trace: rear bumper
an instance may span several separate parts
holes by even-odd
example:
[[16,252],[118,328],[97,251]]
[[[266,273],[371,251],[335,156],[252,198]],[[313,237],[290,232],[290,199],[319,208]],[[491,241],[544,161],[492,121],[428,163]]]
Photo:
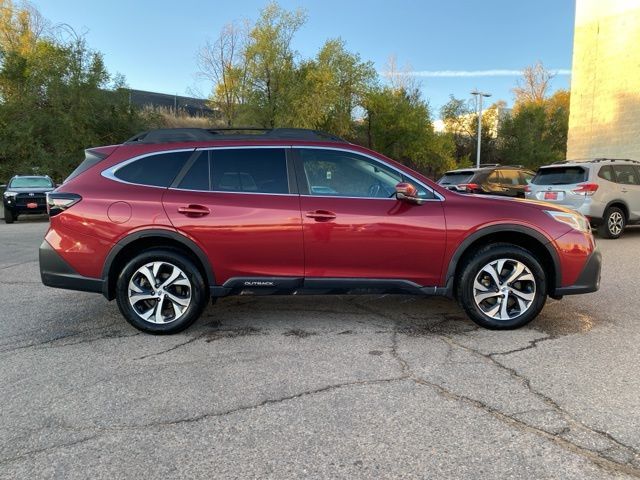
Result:
[[597,246],[588,259],[582,271],[573,285],[564,287],[558,287],[555,289],[554,296],[559,296],[577,294],[591,293],[596,291],[599,289],[600,285],[602,258],[601,253]]
[[41,278],[43,284],[50,287],[98,293],[102,293],[104,280],[86,277],[77,273],[53,248],[45,239],[39,249],[39,262]]

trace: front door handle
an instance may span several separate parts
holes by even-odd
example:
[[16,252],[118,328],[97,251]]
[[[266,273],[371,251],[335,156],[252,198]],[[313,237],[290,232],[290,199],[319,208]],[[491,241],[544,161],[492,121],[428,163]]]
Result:
[[626,193],[629,191],[625,188],[624,188],[622,189],[621,190],[622,193]]
[[206,206],[194,204],[191,204],[186,207],[178,207],[178,213],[185,215],[189,217],[201,217],[210,214],[210,210]]
[[308,218],[311,218],[317,221],[326,221],[331,220],[336,218],[336,214],[330,211],[324,210],[317,210],[313,211],[306,212],[305,216]]

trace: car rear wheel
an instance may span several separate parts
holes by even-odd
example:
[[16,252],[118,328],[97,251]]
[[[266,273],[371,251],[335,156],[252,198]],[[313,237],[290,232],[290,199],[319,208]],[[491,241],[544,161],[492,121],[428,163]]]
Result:
[[547,285],[545,271],[535,257],[528,251],[518,246],[510,244],[493,244],[480,249],[463,266],[457,292],[459,302],[467,314],[476,324],[489,329],[513,329],[521,327],[533,320],[541,311],[546,301]]
[[599,235],[605,238],[615,239],[619,238],[622,234],[626,225],[626,217],[623,211],[617,207],[609,207],[605,212],[603,223],[599,226],[598,231]]
[[170,334],[177,333],[185,329],[198,319],[206,305],[209,295],[201,273],[191,260],[178,251],[167,249],[153,249],[144,252],[130,260],[122,270],[117,280],[116,291],[117,304],[125,319],[137,329],[154,334]]
[[17,215],[13,214],[15,213],[6,207],[4,210],[4,215],[5,223],[9,224],[13,223],[16,219]]

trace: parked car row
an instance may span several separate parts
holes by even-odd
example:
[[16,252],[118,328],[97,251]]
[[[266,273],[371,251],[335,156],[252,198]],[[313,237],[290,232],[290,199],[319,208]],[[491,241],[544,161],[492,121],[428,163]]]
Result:
[[606,238],[619,238],[627,225],[640,223],[640,162],[632,160],[599,158],[591,160],[577,162],[565,161],[542,167],[535,173],[518,166],[482,165],[478,168],[460,169],[447,172],[437,183],[457,192],[517,197],[547,202],[569,208],[583,214],[598,231],[600,235]]
[[601,258],[585,216],[561,206],[543,202],[507,201],[494,197],[461,195],[380,154],[318,131],[278,129],[249,134],[203,129],[172,129],[145,132],[120,145],[89,149],[86,158],[58,189],[48,195],[50,227],[40,248],[40,271],[44,285],[100,293],[110,300],[115,299],[123,316],[136,328],[156,335],[183,331],[199,317],[209,298],[240,294],[327,294],[375,292],[446,296],[457,299],[472,320],[483,327],[498,329],[518,328],[538,316],[547,298],[592,292],[599,289]]

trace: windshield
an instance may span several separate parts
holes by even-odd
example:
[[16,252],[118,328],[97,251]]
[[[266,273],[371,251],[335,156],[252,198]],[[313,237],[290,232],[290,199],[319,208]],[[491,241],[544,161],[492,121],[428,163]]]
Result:
[[441,185],[457,185],[467,183],[470,181],[474,174],[474,171],[462,171],[460,172],[448,172],[437,182]]
[[51,180],[45,177],[17,177],[10,182],[9,187],[14,188],[49,188],[54,186]]
[[573,167],[557,167],[541,168],[531,182],[536,185],[558,185],[577,184],[586,181],[586,172],[584,168],[572,166]]

